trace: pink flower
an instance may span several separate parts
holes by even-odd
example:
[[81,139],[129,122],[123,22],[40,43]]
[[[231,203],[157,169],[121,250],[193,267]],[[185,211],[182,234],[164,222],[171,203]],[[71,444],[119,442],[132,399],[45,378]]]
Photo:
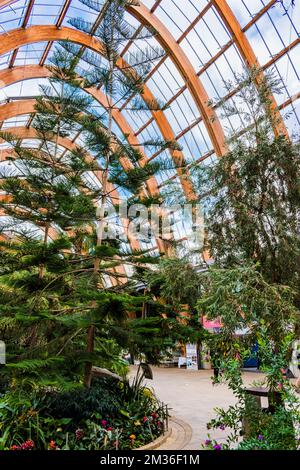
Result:
[[205,442],[205,446],[210,446],[212,442],[211,440],[207,439]]
[[10,450],[14,451],[18,451],[21,450],[21,447],[16,445],[12,445],[14,446],[11,446]]
[[106,420],[102,420],[101,423],[102,427],[106,427],[107,423],[107,421]]

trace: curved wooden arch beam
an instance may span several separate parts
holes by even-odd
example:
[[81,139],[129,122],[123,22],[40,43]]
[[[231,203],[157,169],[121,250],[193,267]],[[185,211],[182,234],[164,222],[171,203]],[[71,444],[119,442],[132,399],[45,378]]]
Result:
[[166,50],[178,69],[187,85],[188,88],[196,103],[201,114],[212,143],[218,156],[222,156],[226,149],[224,133],[221,125],[215,112],[209,104],[209,98],[204,87],[196,73],[194,68],[190,61],[182,49],[165,25],[147,8],[142,3],[138,6],[128,6],[127,10],[144,25],[152,27],[157,33],[157,39],[161,46]]
[[[12,68],[13,69],[4,69],[0,71],[0,84],[2,83],[7,86],[20,81],[38,78],[48,78],[51,74],[47,67],[38,65],[26,65]],[[132,129],[123,115],[119,110],[115,109],[113,111],[113,119],[121,131],[126,137],[129,143],[135,146],[139,147],[139,142]],[[95,88],[87,88],[86,92],[90,94],[103,106],[107,106],[106,96],[101,91],[94,87]],[[20,114],[27,114],[34,111],[30,106],[27,111],[21,105],[22,101],[8,103],[11,105],[10,117],[13,117],[14,110]],[[155,178],[152,177],[146,182],[149,193],[154,195],[159,193],[159,188]],[[188,180],[185,177],[184,181],[186,188],[185,194],[188,195],[188,199],[192,200],[197,198]],[[169,249],[161,239],[156,237],[156,242],[160,253],[165,253]],[[0,122],[9,117],[4,113],[9,112],[10,107],[4,108],[0,106]],[[124,158],[122,161],[125,170],[132,167],[131,162]],[[141,148],[140,147],[140,150],[143,156],[141,163],[145,164],[149,160]]]
[[[32,100],[25,100],[21,102],[13,102],[0,106],[0,120],[4,115],[8,119],[18,115],[27,114],[34,111],[35,100],[31,99]],[[36,138],[36,132],[34,128],[18,127],[13,128],[8,128],[4,130],[22,139],[32,139]],[[128,219],[122,219],[121,221],[131,247],[134,250],[140,250],[141,248],[138,240],[129,233],[128,232],[128,227],[129,223]],[[76,144],[69,139],[60,137],[58,142],[60,146],[70,151],[75,150]],[[110,183],[108,189],[111,198],[115,200],[116,204],[120,202],[120,196],[116,188]],[[11,152],[4,149],[0,151],[0,161],[4,161]],[[98,170],[94,171],[95,176],[101,183],[102,173]],[[93,157],[90,155],[87,159],[88,163],[94,161]],[[19,106],[15,106],[17,103]]]
[[[10,31],[9,33],[0,35],[0,56],[12,50],[30,43],[49,41],[68,41],[76,43],[86,47],[104,56],[103,46],[100,41],[96,38],[74,29],[66,27],[57,28],[56,26],[42,25],[37,25],[24,29],[18,29]],[[196,197],[191,182],[187,179],[186,175],[181,169],[185,164],[183,153],[177,150],[172,150],[171,155],[178,169],[177,170],[183,189],[187,198],[192,199]],[[165,140],[175,140],[175,135],[163,111],[152,111],[153,116]],[[145,84],[142,96],[146,103],[155,101],[155,98],[149,88]],[[128,70],[128,64],[120,57],[116,64],[120,69],[125,68]],[[117,109],[115,114],[122,114]],[[199,80],[195,75],[196,79]]]
[[0,3],[0,9],[1,9],[11,4],[16,3],[17,0],[1,0]]
[[[26,99],[19,101],[13,101],[0,106],[0,122],[6,119],[9,119],[17,116],[34,113],[35,109],[35,99]],[[123,226],[126,233],[132,249],[135,250],[141,250],[141,246],[137,239],[130,234],[128,230],[130,221],[127,219],[122,219]],[[168,252],[168,247],[161,238],[155,236],[158,250],[162,254]],[[117,190],[110,184],[108,189],[111,198],[115,200],[117,204],[121,199]],[[131,162],[123,158],[121,163],[125,171],[132,167]],[[67,146],[68,142],[70,142],[67,138],[65,142],[62,138],[61,141],[61,146],[70,150],[77,146],[73,142],[73,147]],[[94,171],[95,176],[101,182],[101,172]],[[154,195],[153,187],[151,185],[152,193]],[[4,153],[0,149],[0,160],[1,158],[1,152]],[[153,177],[155,183],[156,185],[156,181]],[[13,130],[10,131],[14,134]],[[21,129],[20,127],[15,129]]]
[[[252,47],[241,27],[240,24],[232,10],[228,4],[227,0],[212,0],[211,3],[216,9],[228,29],[231,33],[235,43],[237,46],[242,57],[248,68],[252,69],[254,67],[260,68],[260,65]],[[283,119],[281,115],[276,101],[272,93],[271,92],[268,98],[270,101],[271,107],[274,117],[274,122],[273,129],[276,136],[282,134],[289,138],[289,135]],[[256,84],[258,87],[263,77],[263,71],[261,71],[256,78]]]
[[[46,66],[34,65],[27,65],[4,69],[0,71],[0,86],[8,86],[21,81],[25,80],[41,78],[47,78],[51,76],[50,70]],[[124,135],[127,137],[128,142],[135,146],[140,145],[132,129],[124,117],[118,110],[114,109],[113,112],[113,118],[116,124]],[[84,90],[96,99],[103,107],[107,106],[107,101],[103,92],[94,87],[92,88],[87,88]],[[156,194],[160,191],[155,177],[151,177],[146,183],[150,194]],[[142,149],[140,148],[143,157],[140,163],[145,164],[148,159]],[[130,168],[130,162],[124,158],[123,161],[125,168]]]
[[[35,108],[36,100],[34,99],[26,99],[19,101],[12,101],[2,105],[0,105],[0,121],[5,121],[3,120],[10,119],[22,115],[30,114],[35,112]],[[5,133],[6,129],[3,129],[1,131]]]
[[[0,106],[0,122],[6,119],[9,119],[13,117],[33,113],[35,110],[35,99],[25,99],[27,100],[13,101]],[[140,244],[136,238],[131,236],[128,231],[129,225],[129,219],[123,219],[123,225],[131,246],[135,250],[141,250]],[[148,189],[151,194],[155,194],[159,191],[156,180],[153,176],[148,182]],[[157,248],[161,254],[168,252],[168,247],[161,238],[156,237]],[[5,69],[5,74],[11,78],[7,80],[8,84],[13,78],[17,78],[20,71],[23,75],[22,67],[18,69],[12,69],[12,73],[6,73],[10,71]],[[114,189],[112,184],[109,190],[111,198],[116,200],[116,202],[120,201],[120,197],[116,189]],[[121,162],[122,165],[125,171],[133,167],[132,166],[131,162],[124,157]],[[120,129],[126,132],[127,128],[126,119],[123,123],[119,121],[120,115],[117,117]],[[93,89],[95,93],[100,98],[102,95],[101,104],[105,98],[103,94],[99,90]],[[37,66],[39,72],[49,73],[48,68]],[[32,70],[30,66],[27,66],[26,71],[28,70],[31,79]],[[128,142],[135,144],[134,136],[131,141],[128,136]],[[95,175],[100,181],[101,173],[97,177],[97,172],[95,171]],[[128,127],[128,132],[130,131],[130,127]],[[91,88],[87,91],[91,92]]]
[[[5,131],[13,134],[21,139],[32,139],[36,138],[36,132],[34,128],[18,127],[13,128],[7,128]],[[127,277],[126,271],[124,265],[119,265],[112,269],[119,275],[117,280],[112,274],[111,281],[113,285],[118,285],[118,279],[121,283],[126,281]],[[127,219],[122,219],[122,224],[132,249],[139,250],[141,249],[138,240],[130,235],[127,230],[129,222]],[[69,139],[65,138],[59,137],[58,144],[68,150],[73,150],[76,148],[76,144]],[[117,191],[110,183],[108,189],[111,197],[118,201],[121,200]],[[0,161],[4,161],[11,152],[0,151]],[[59,233],[53,228],[51,228],[51,238],[55,239]],[[101,172],[94,171],[96,177],[101,183]],[[35,100],[30,100],[29,107],[34,106]],[[0,196],[1,200],[10,197],[4,194]],[[88,156],[87,161],[94,161],[93,156]],[[9,103],[1,107],[9,109],[9,105],[13,103]],[[13,112],[13,107],[10,107],[11,111]]]

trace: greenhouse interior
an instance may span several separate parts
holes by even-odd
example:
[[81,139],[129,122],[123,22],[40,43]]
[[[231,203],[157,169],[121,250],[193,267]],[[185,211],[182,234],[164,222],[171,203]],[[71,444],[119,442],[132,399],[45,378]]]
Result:
[[16,451],[89,451],[95,451],[104,452],[157,451],[203,456],[228,451],[297,451],[300,446],[300,0],[0,0],[0,447],[0,453],[16,460]]

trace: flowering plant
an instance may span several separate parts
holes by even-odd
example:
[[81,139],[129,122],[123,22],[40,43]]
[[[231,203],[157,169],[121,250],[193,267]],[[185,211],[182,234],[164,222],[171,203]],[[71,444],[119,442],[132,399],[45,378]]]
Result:
[[17,396],[12,393],[6,394],[2,401],[5,405],[0,408],[0,420],[6,431],[0,443],[0,449],[14,451],[31,450],[117,450],[137,448],[154,440],[164,431],[165,411],[150,389],[145,394],[145,389],[141,384],[132,391],[132,385],[124,381],[120,387],[115,381],[106,379],[96,379],[89,391],[85,389],[76,389],[71,392],[61,393],[52,390],[47,393],[33,393],[28,397]]

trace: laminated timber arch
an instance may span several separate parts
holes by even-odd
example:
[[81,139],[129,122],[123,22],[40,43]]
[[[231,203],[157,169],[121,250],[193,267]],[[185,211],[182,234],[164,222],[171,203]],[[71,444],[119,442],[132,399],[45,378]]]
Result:
[[[251,45],[242,29],[240,24],[229,5],[228,4],[227,0],[211,0],[212,5],[215,7],[231,34],[247,67],[250,69],[255,68],[259,69],[261,68],[258,60]],[[283,119],[278,109],[276,101],[272,93],[270,93],[269,97],[271,108],[274,118],[273,130],[276,136],[282,134],[289,138],[288,132]],[[256,85],[258,86],[263,77],[263,71],[261,71],[256,78]]]
[[[35,100],[27,100],[20,102],[13,102],[0,106],[0,120],[4,114],[7,119],[20,115],[29,113],[34,111]],[[6,128],[5,131],[12,134],[21,139],[36,139],[37,135],[35,129],[31,127],[30,128],[24,127],[13,127],[11,128]],[[140,250],[140,243],[133,237],[127,233],[128,222],[127,218],[122,220],[125,232],[128,236],[129,242],[133,250]],[[75,150],[77,146],[73,141],[67,138],[59,137],[58,140],[58,145],[70,151]],[[120,196],[116,188],[109,182],[108,191],[112,199],[118,204],[120,201]],[[0,161],[5,160],[12,152],[8,149],[0,150]],[[95,170],[94,172],[95,176],[101,185],[102,173],[103,172]],[[88,156],[86,161],[91,162],[96,161],[92,156]],[[15,106],[19,104],[19,108]]]
[[167,51],[183,78],[201,114],[217,156],[222,156],[226,150],[225,139],[223,130],[216,113],[209,104],[209,98],[193,66],[181,47],[176,41],[165,25],[147,8],[142,3],[138,6],[128,6],[127,10],[145,26],[149,26],[157,32],[156,38],[166,52]]
[[[155,16],[154,11],[162,0],[158,0],[149,11],[142,2],[137,6],[128,6],[127,9],[130,14],[140,21],[142,25],[150,26],[156,30],[157,34],[157,38],[160,43],[169,54],[177,68],[183,77],[197,105],[201,112],[202,117],[212,141],[217,155],[221,155],[225,151],[223,130],[214,113],[210,116],[211,111],[207,104],[207,95],[192,65],[179,44],[160,20]],[[200,15],[212,7],[218,12],[227,28],[232,33],[232,42],[235,42],[246,64],[251,68],[255,65],[259,66],[258,61],[244,31],[229,5],[227,0],[211,0]],[[274,96],[270,93],[270,99],[275,118],[274,131],[276,135],[283,134],[288,137],[288,133],[282,117],[277,108],[277,104]],[[61,29],[62,22],[67,10],[71,3],[71,0],[69,0],[65,3],[59,20],[54,28]],[[17,0],[0,0],[0,10],[6,6],[17,3]],[[263,9],[265,12],[275,4],[276,0],[271,0]],[[165,132],[174,135],[166,118]],[[152,113],[161,131],[160,123],[157,117],[156,113]],[[179,160],[183,157],[175,151],[173,156]],[[51,38],[46,38],[47,43],[51,42]],[[222,149],[220,154],[219,149],[221,144]],[[11,35],[13,31],[10,31],[7,36]],[[259,83],[260,77],[258,75],[257,82]],[[23,27],[26,29],[27,23]],[[185,179],[184,184],[188,184]]]
[[[23,99],[25,100],[12,101],[0,106],[0,121],[22,115],[34,113],[35,109],[35,99]],[[20,138],[28,139],[35,138],[34,129],[25,127],[15,127],[17,128],[5,129],[5,131],[10,132]],[[138,240],[130,235],[127,230],[129,224],[129,220],[123,220],[123,225],[127,234],[131,246],[133,250],[140,250],[141,248]],[[161,254],[168,253],[169,247],[162,238],[156,237],[157,248]],[[76,144],[68,139],[60,138],[60,145],[66,149],[71,150],[76,147]],[[111,185],[109,189],[110,196],[117,203],[121,200],[117,190]],[[123,156],[121,163],[125,171],[131,168],[132,166],[131,162],[124,157]],[[96,178],[101,182],[101,172],[94,171]],[[149,191],[151,194],[155,194],[153,189],[153,185],[151,185]],[[0,151],[0,162],[1,160],[1,154],[5,154],[4,150]],[[157,187],[154,177],[152,177],[156,186]],[[31,138],[27,136],[31,134]],[[70,141],[73,146],[71,147]]]
[[[0,34],[0,56],[10,51],[28,44],[39,42],[54,41],[69,41],[86,47],[104,56],[103,46],[100,41],[94,37],[80,31],[66,27],[57,28],[57,26],[43,25],[29,27],[25,29],[21,28],[10,31],[9,34]],[[191,182],[187,179],[185,174],[181,169],[185,164],[183,153],[178,150],[172,150],[171,154],[174,162],[178,168],[179,177],[185,194],[188,199],[195,199],[195,194]],[[163,111],[151,111],[163,137],[166,141],[175,140],[175,135]],[[142,96],[146,103],[155,101],[155,97],[145,84]],[[121,69],[128,69],[128,64],[120,57],[117,62],[117,66]],[[116,111],[121,117],[123,123],[125,123],[125,119],[117,109]],[[132,130],[129,137],[133,136]],[[129,126],[127,122],[128,130]]]
[[[31,127],[30,128],[24,127],[14,127],[5,129],[5,131],[12,134],[21,139],[36,139],[37,135],[35,129]],[[123,265],[120,265],[112,269],[116,274],[116,276],[110,274],[110,278],[113,285],[117,285],[116,277],[121,283],[127,281],[127,275]],[[122,221],[123,226],[129,242],[133,250],[140,250],[140,246],[138,241],[128,233],[127,228],[129,223],[127,219]],[[77,145],[68,138],[58,137],[58,145],[70,151],[75,150]],[[117,203],[120,199],[118,192],[111,184],[109,187],[110,197],[114,199]],[[11,156],[11,150],[2,150],[0,153],[0,161],[4,161],[9,156]],[[16,103],[9,103],[1,107],[7,109],[6,115],[9,115],[9,110],[11,110],[11,117],[15,117],[14,108],[9,106]],[[58,231],[51,226],[49,234],[51,239],[55,239],[58,235]],[[94,171],[95,177],[101,182],[101,177],[102,175],[100,171]],[[1,194],[0,199],[9,201],[9,195]],[[90,162],[95,160],[91,155],[86,159]],[[28,105],[34,107],[35,100],[29,100],[33,102]],[[4,216],[6,214],[1,211],[0,216]]]

